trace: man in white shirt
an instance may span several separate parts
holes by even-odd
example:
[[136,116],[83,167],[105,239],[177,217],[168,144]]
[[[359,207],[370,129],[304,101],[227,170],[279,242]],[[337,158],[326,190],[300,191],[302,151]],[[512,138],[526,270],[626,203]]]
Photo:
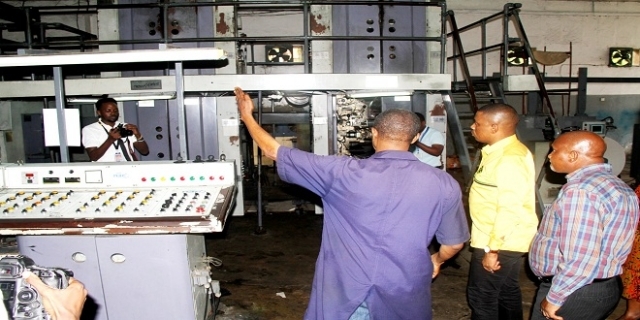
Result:
[[442,169],[443,165],[441,158],[441,155],[443,151],[445,142],[445,137],[441,132],[426,125],[426,120],[424,115],[418,112],[415,112],[421,122],[421,131],[419,139],[414,143],[411,150],[418,159],[423,162],[437,168]]
[[100,119],[95,123],[85,126],[82,130],[82,143],[91,161],[106,162],[137,161],[136,151],[143,155],[149,154],[149,149],[137,126],[133,124],[118,123],[119,113],[116,100],[109,98],[102,98],[96,102],[96,109]]

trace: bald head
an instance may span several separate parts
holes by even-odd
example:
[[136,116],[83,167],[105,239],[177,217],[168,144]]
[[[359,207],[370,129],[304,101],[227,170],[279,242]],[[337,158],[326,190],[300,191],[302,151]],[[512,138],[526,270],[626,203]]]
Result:
[[584,131],[572,131],[560,135],[552,144],[553,151],[549,156],[552,170],[562,173],[570,173],[576,170],[589,165],[599,163],[604,163],[604,154],[606,151],[606,143],[600,136],[592,132]]

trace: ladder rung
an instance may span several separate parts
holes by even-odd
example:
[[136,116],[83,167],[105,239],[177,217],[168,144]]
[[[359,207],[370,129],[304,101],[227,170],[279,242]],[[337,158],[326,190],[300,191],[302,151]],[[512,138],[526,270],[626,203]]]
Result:
[[493,101],[500,98],[496,97],[493,97],[493,96],[491,97],[476,97],[476,101]]

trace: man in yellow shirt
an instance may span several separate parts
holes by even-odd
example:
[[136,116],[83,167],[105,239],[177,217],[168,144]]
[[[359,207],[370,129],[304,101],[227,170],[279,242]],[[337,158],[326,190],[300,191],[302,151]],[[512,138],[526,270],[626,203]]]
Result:
[[476,140],[487,145],[482,150],[482,159],[473,179],[469,195],[469,206],[472,223],[471,236],[472,259],[471,259],[467,292],[473,320],[485,319],[490,320],[503,319],[516,320],[523,319],[522,298],[518,279],[522,266],[523,256],[527,253],[538,224],[538,219],[535,208],[535,172],[532,154],[516,137],[516,128],[519,118],[513,107],[503,104],[490,104],[479,109],[470,130]]

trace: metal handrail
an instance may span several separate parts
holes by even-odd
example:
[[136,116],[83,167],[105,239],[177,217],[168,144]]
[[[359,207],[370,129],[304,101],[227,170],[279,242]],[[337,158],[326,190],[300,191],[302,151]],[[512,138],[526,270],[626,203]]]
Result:
[[477,100],[475,94],[475,90],[473,86],[464,50],[462,43],[453,11],[448,11],[447,17],[452,29],[452,35],[454,39],[453,45],[456,49],[457,55],[459,58],[463,75],[471,101],[472,111],[475,114],[478,108]]
[[[467,57],[479,54],[482,54],[482,80],[487,79],[486,72],[486,53],[502,49],[500,75],[501,77],[507,75],[508,61],[506,57],[509,47],[509,22],[513,22],[515,28],[527,56],[531,59],[532,63],[530,67],[536,79],[538,86],[540,95],[544,102],[549,113],[554,131],[556,136],[560,134],[555,113],[550,100],[549,93],[546,88],[543,77],[538,67],[522,23],[519,17],[519,11],[522,6],[520,3],[506,3],[504,7],[503,11],[496,13],[465,26],[458,28],[452,11],[446,16],[451,25],[451,32],[447,32],[447,37],[453,38],[454,54],[445,58],[453,63],[453,82],[457,84],[457,64],[460,63],[460,70],[464,78],[471,101],[473,112],[477,111],[477,104],[473,84],[473,80],[470,74],[467,61]],[[482,27],[481,39],[482,43],[480,48],[467,52],[464,51],[461,41],[460,33],[471,30],[477,27]],[[503,33],[502,42],[489,45],[486,44],[486,23],[499,19],[503,24]]]
[[549,116],[551,120],[551,124],[554,131],[555,138],[561,133],[554,110],[553,109],[549,95],[546,88],[542,74],[540,72],[528,39],[521,21],[518,14],[518,11],[513,11],[512,19],[515,20],[516,32],[518,32],[520,39],[523,43],[523,47],[526,51],[527,56],[531,59],[532,63],[530,67],[534,73],[539,88],[540,94],[545,102],[546,102],[546,106],[549,112]]

